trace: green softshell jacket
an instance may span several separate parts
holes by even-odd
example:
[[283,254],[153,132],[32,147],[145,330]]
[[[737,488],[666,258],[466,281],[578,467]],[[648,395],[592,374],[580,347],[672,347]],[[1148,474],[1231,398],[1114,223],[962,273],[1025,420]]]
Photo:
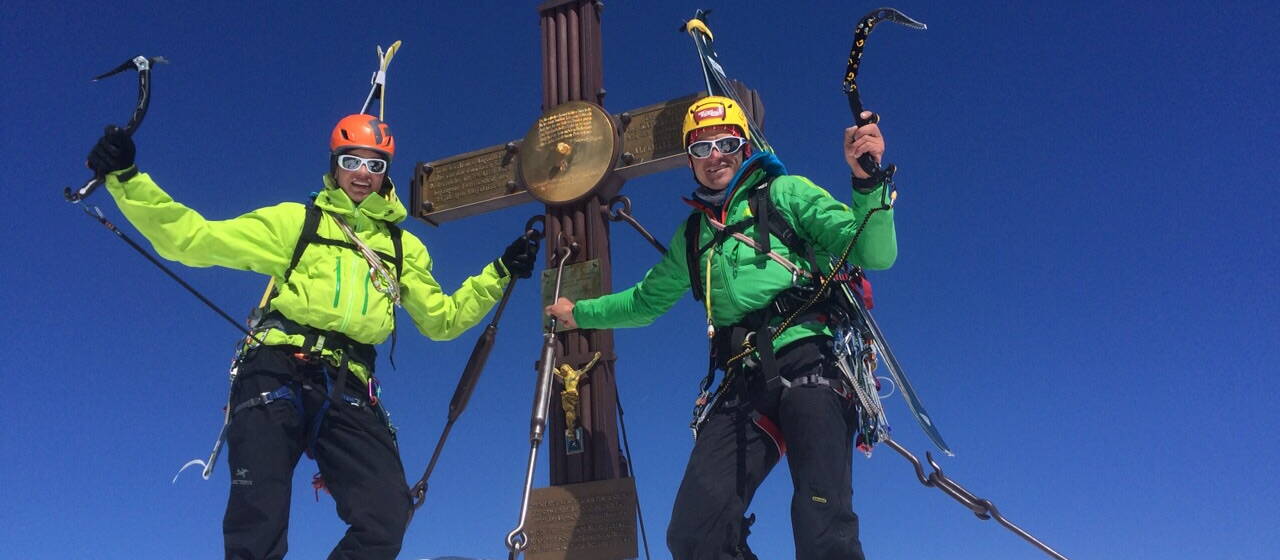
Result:
[[[375,345],[384,341],[393,330],[393,301],[372,285],[370,265],[357,251],[311,242],[286,282],[282,280],[302,231],[306,206],[290,202],[262,208],[228,220],[211,221],[169,197],[148,175],[132,168],[107,175],[106,186],[127,219],[147,238],[162,257],[195,267],[219,266],[262,273],[276,278],[277,294],[268,305],[293,321],[318,329],[341,332],[357,342]],[[509,277],[492,262],[479,273],[465,280],[456,292],[446,295],[431,274],[432,261],[423,243],[408,231],[402,231],[401,303],[423,335],[436,340],[451,340],[481,321],[500,297]],[[402,222],[408,213],[392,189],[386,197],[374,192],[357,206],[326,174],[323,188],[314,203],[325,211],[316,233],[325,238],[346,241],[344,234],[328,213],[342,217],[358,237],[372,249],[392,256],[394,249],[387,224]],[[300,345],[302,337],[272,330],[264,338],[266,344]],[[353,363],[352,371],[367,382],[368,373]]]
[[[748,313],[766,307],[778,293],[792,286],[791,272],[738,239],[729,238],[700,257],[699,270],[709,295],[711,321],[717,328],[739,323]],[[827,263],[829,256],[841,254],[866,214],[882,204],[884,185],[866,193],[853,192],[852,209],[806,178],[793,175],[775,176],[770,187],[771,200],[793,229],[816,251],[819,263]],[[670,309],[690,288],[684,221],[671,238],[666,255],[634,287],[609,295],[575,302],[574,319],[581,328],[596,329],[645,326]],[[886,269],[896,260],[897,248],[892,209],[873,214],[849,257],[852,263],[867,269]],[[763,184],[769,175],[763,166],[747,166],[717,219],[728,226],[749,219],[753,224],[743,233],[754,240],[754,218],[749,211],[748,192]],[[803,337],[831,333],[821,323],[799,324],[783,332],[774,342],[775,350]],[[804,256],[792,253],[776,236],[771,236],[771,249],[805,269],[810,267]],[[699,238],[699,247],[709,244],[716,232],[703,218]]]

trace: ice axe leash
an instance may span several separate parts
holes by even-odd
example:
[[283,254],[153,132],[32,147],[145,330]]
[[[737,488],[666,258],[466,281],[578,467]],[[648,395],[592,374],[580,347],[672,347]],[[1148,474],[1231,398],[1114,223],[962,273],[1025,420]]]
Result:
[[[412,507],[410,511],[410,522],[414,513],[423,505],[428,488],[428,482],[454,424],[464,411],[475,388],[496,340],[497,327],[517,280],[514,275],[505,289],[491,320],[478,339],[459,380],[449,406],[447,421],[438,440],[430,460],[421,478],[411,488]],[[524,238],[536,243],[543,238],[545,230],[545,217],[539,214],[526,222]],[[543,223],[543,230],[534,227],[538,223]]]
[[[149,57],[140,55],[126,61],[115,68],[91,79],[95,82],[133,68],[138,72],[139,87],[138,92],[138,101],[134,111],[123,132],[131,136],[141,124],[149,107],[150,93],[150,79],[151,65],[168,62],[163,56]],[[104,183],[105,177],[96,173],[93,177],[78,189],[73,190],[69,187],[64,189],[64,196],[69,202],[78,203]]]
[[[544,436],[546,428],[555,366],[557,318],[552,314],[545,332],[538,377],[536,382],[530,428],[530,449],[517,525],[507,536],[505,542],[509,551],[508,560],[515,560],[529,545],[529,539],[525,531],[525,527],[537,458],[537,453]],[[552,299],[553,303],[559,300],[564,267],[568,259],[578,245],[572,242],[562,232],[558,235],[556,252],[559,259]]]

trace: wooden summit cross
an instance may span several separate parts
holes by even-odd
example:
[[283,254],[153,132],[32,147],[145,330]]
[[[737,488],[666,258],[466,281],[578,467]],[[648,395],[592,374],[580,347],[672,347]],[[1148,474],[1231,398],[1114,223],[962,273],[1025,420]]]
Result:
[[[549,265],[562,242],[561,233],[578,246],[565,267],[562,295],[573,300],[612,293],[608,214],[610,202],[627,179],[684,166],[685,160],[680,135],[684,111],[701,94],[693,94],[615,115],[607,114],[601,106],[604,98],[599,0],[547,0],[537,7],[541,22],[543,113],[524,138],[416,166],[411,188],[410,215],[434,225],[536,200],[546,203],[545,253]],[[557,337],[560,363],[582,369],[599,353],[599,362],[582,376],[578,390],[580,438],[574,441],[565,434],[565,414],[558,404],[563,386],[558,379],[554,390],[548,434],[552,486],[560,486],[630,477],[630,469],[619,449],[613,330],[569,330],[562,327]],[[566,539],[575,542],[609,540],[608,535],[584,535],[581,526]],[[558,558],[576,545],[561,545],[559,555],[537,555],[538,535],[534,534],[529,558]],[[549,305],[555,270],[543,271],[543,301]],[[635,533],[633,524],[629,536],[614,533],[615,540],[628,540],[634,551]],[[592,558],[624,558],[601,550],[588,555]],[[537,498],[531,510],[531,526],[536,522]],[[634,519],[634,500],[629,511],[616,512]]]

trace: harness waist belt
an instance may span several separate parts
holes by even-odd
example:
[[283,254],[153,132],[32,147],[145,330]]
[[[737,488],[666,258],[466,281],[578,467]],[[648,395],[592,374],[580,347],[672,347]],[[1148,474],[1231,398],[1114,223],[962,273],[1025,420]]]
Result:
[[323,349],[343,351],[345,357],[364,366],[368,372],[372,372],[376,362],[376,350],[373,345],[356,342],[344,334],[334,331],[325,331],[295,322],[274,309],[266,315],[260,324],[261,328],[274,328],[288,335],[300,335],[304,337],[305,342],[303,350],[308,351]]

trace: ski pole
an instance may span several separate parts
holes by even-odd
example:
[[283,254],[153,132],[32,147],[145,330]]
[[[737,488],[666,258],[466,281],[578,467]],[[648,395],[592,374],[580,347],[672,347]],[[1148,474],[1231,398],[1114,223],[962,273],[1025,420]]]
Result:
[[[113,69],[92,79],[95,82],[127,70],[131,67],[137,70],[139,82],[138,102],[128,124],[123,128],[123,132],[131,136],[140,125],[149,107],[150,91],[150,73],[152,64],[169,62],[162,56],[148,57],[140,55],[125,62]],[[105,177],[95,172],[94,176],[78,189],[73,190],[69,187],[64,189],[64,196],[69,202],[78,203],[104,183]]]
[[[410,513],[410,522],[414,513],[423,505],[428,487],[428,482],[454,424],[464,411],[477,384],[495,342],[498,323],[508,302],[517,280],[513,277],[506,287],[492,319],[478,339],[459,380],[449,406],[447,421],[445,425],[422,477],[412,487],[410,493],[413,501]],[[526,223],[524,238],[537,242],[543,237],[545,228],[545,219],[541,214],[532,218]],[[543,223],[544,230],[534,229],[535,223]]]
[[[506,537],[506,545],[509,551],[509,560],[515,560],[519,554],[528,548],[529,538],[524,532],[537,457],[537,453],[545,433],[555,364],[557,318],[552,314],[544,337],[539,374],[537,379],[530,426],[530,451],[526,472],[520,509],[518,524]],[[557,240],[557,252],[560,256],[553,293],[552,303],[559,300],[564,266],[570,256],[577,247],[577,243],[569,242],[562,231]]]

